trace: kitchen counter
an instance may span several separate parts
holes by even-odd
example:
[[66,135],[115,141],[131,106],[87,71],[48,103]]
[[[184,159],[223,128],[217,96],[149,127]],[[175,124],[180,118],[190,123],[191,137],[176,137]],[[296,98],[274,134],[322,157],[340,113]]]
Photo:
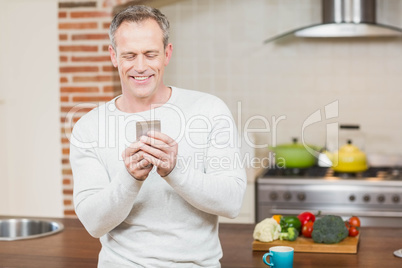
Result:
[[[77,219],[66,218],[64,219],[55,219],[65,224],[65,229],[60,233],[46,237],[31,240],[5,241],[0,241],[0,267],[6,267],[41,268],[45,267],[58,268],[64,267],[85,268],[96,267],[100,244],[98,240],[89,235]],[[402,248],[402,228],[383,228],[363,227],[361,231],[359,248],[357,254],[332,254],[310,253],[295,253],[294,262],[294,267],[300,268],[305,267],[402,267],[402,258],[394,257],[393,252],[398,249]],[[254,224],[220,224],[220,236],[223,249],[222,268],[250,268],[267,267],[262,261],[263,252],[252,252],[252,233],[254,228]]]

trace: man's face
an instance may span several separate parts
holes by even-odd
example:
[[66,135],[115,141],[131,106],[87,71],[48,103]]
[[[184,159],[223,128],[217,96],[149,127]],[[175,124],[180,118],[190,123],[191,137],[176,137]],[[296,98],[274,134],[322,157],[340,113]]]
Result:
[[172,46],[170,43],[165,49],[163,43],[163,33],[156,21],[149,19],[139,23],[129,22],[124,22],[120,25],[115,34],[116,51],[110,45],[109,50],[113,65],[118,68],[120,78],[122,87],[122,93],[129,98],[140,99],[146,99],[151,100],[155,98],[158,92],[164,88],[163,81],[164,68],[168,63],[170,59],[172,51]]

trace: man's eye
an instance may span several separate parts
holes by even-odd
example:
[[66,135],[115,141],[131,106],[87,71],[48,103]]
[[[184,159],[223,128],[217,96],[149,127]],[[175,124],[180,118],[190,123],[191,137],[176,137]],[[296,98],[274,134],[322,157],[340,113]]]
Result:
[[126,59],[131,60],[129,59],[133,59],[136,57],[133,55],[124,55],[123,58]]
[[147,57],[152,59],[153,58],[154,58],[158,55],[154,54],[147,54]]

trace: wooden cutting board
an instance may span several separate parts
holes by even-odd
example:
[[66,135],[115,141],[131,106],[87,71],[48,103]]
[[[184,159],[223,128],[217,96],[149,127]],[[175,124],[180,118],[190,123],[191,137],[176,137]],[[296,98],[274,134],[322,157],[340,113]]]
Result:
[[289,246],[294,248],[295,252],[323,253],[345,253],[356,254],[357,252],[359,240],[359,236],[355,237],[348,237],[339,243],[335,244],[328,244],[314,243],[311,238],[299,237],[294,241],[286,241],[276,240],[272,242],[262,242],[254,240],[252,246],[253,251],[264,251],[268,252],[270,247],[277,246]]

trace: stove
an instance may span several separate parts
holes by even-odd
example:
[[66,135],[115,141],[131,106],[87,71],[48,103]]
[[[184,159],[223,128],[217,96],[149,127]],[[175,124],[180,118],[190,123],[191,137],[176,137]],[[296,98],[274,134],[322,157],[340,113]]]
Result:
[[372,167],[362,173],[336,173],[330,168],[315,166],[307,169],[290,169],[272,168],[266,171],[256,182],[256,218],[257,222],[276,214],[287,215],[297,215],[302,212],[310,211],[316,214],[319,212],[323,215],[338,215],[346,219],[353,215],[360,218],[363,226],[402,227],[402,167]]

